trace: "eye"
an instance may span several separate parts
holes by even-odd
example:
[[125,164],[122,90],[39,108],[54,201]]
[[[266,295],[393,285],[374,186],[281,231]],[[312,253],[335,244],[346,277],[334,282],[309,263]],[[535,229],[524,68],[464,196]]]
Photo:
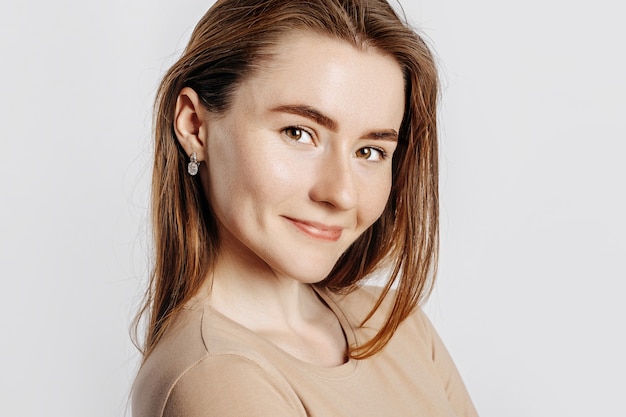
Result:
[[375,162],[384,160],[386,157],[386,153],[381,149],[376,148],[372,147],[363,147],[356,151],[356,157],[362,159],[370,161],[375,161]]
[[304,129],[296,126],[291,126],[283,129],[283,133],[290,139],[297,142],[309,144],[313,143],[313,139],[311,134]]

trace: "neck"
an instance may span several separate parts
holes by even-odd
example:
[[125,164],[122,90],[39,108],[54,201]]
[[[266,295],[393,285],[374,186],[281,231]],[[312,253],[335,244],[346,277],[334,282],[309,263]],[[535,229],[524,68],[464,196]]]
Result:
[[254,265],[238,260],[231,259],[227,256],[220,256],[213,270],[210,297],[211,305],[217,310],[234,320],[254,330],[296,325],[300,322],[304,322],[312,320],[323,306],[316,294],[310,285],[280,274],[265,265],[259,265],[258,260]]
[[343,331],[337,318],[334,314],[318,296],[310,284],[280,274],[273,270],[258,258],[237,257],[224,255],[218,257],[212,275],[212,280],[207,280],[207,285],[212,284],[208,291],[210,303],[214,309],[275,344],[284,351],[305,362],[321,366],[338,366],[346,361],[347,344]]

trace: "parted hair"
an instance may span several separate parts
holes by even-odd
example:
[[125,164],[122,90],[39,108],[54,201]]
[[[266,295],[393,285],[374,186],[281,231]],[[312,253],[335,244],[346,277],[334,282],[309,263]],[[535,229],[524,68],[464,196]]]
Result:
[[390,276],[365,322],[372,317],[386,297],[391,297],[390,307],[383,325],[373,338],[362,345],[349,347],[352,358],[367,358],[383,348],[400,324],[430,293],[436,270],[439,241],[438,216],[438,161],[437,128],[438,77],[433,56],[425,42],[385,0],[218,0],[199,21],[182,56],[165,74],[157,93],[154,110],[154,129],[155,141],[151,204],[154,247],[154,263],[144,301],[135,321],[135,332],[145,322],[145,335],[139,345],[146,359],[176,314],[196,292],[210,273],[220,243],[216,220],[198,179],[186,174],[187,157],[176,137],[173,124],[177,96],[185,86],[196,91],[207,110],[219,114],[228,111],[234,91],[244,80],[261,70],[282,38],[296,31],[309,31],[343,41],[363,50],[372,50],[393,58],[403,70],[405,89],[405,110],[393,159],[392,186],[387,204],[380,218],[355,241],[340,258],[328,276],[317,285],[335,292],[351,292],[375,271],[383,270]]

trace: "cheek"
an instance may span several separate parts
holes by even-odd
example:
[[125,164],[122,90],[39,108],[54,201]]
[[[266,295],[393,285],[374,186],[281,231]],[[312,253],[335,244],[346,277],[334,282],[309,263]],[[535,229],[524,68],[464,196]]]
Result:
[[246,207],[253,207],[257,211],[262,210],[262,204],[276,204],[290,197],[299,189],[306,188],[302,181],[306,176],[306,167],[299,160],[297,164],[292,155],[282,155],[280,147],[267,144],[272,142],[255,135],[256,140],[251,140],[247,137],[242,136],[224,145],[212,155],[210,170],[210,187],[212,203],[222,210],[242,209]]
[[272,141],[266,141],[264,147],[248,143],[248,146],[238,150],[239,155],[244,155],[239,158],[239,172],[235,173],[241,182],[240,187],[247,193],[261,199],[268,199],[277,200],[291,193],[301,185],[305,167],[279,146],[267,145]]
[[360,211],[359,216],[366,227],[368,227],[376,221],[382,214],[387,204],[391,189],[391,173],[387,173],[375,177],[363,184],[360,191]]

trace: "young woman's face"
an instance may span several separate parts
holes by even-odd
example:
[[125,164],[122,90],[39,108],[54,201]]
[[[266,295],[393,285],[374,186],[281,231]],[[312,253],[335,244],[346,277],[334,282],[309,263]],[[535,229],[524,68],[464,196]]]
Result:
[[220,237],[218,261],[226,259],[252,271],[261,268],[276,275],[310,283],[324,279],[338,259],[357,238],[380,217],[391,191],[392,159],[404,110],[404,84],[401,68],[393,59],[372,50],[363,52],[344,42],[304,33],[284,40],[276,49],[276,56],[238,87],[231,106],[226,114],[208,119],[206,155],[208,178],[204,178],[206,192],[218,221]]

